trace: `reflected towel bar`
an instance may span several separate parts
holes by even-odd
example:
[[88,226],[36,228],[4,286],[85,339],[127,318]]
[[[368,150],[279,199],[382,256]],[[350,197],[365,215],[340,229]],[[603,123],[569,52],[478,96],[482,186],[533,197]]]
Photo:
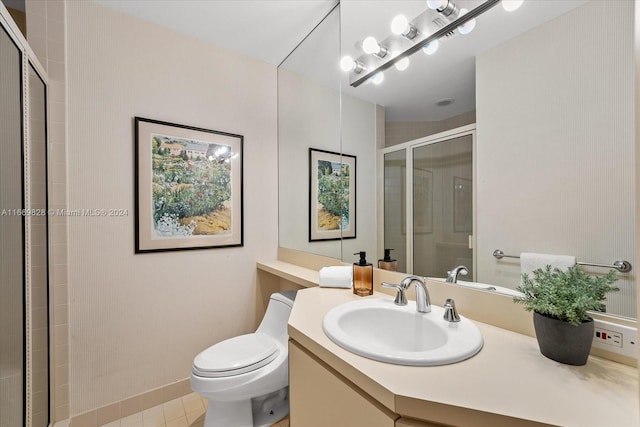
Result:
[[[609,268],[617,269],[619,272],[626,273],[632,271],[632,264],[625,260],[616,260],[612,265],[602,264],[597,263],[577,262],[575,263],[579,265],[598,267]],[[504,252],[498,249],[493,252],[493,256],[498,259],[507,258],[514,258],[519,259],[519,256],[509,255],[504,254]]]

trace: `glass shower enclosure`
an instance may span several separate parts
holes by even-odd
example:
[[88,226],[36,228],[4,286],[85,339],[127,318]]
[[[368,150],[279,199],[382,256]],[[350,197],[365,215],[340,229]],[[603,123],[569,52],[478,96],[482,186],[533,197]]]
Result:
[[0,4],[0,427],[47,427],[50,419],[50,374],[49,339],[50,335],[49,306],[49,235],[47,163],[47,89],[45,74],[5,9]]

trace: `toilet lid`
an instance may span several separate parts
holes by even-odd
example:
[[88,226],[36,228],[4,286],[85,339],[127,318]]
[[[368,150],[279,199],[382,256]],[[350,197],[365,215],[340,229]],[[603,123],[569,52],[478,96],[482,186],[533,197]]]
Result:
[[274,360],[280,354],[276,341],[266,334],[258,333],[252,333],[231,338],[214,345],[197,355],[194,360],[193,373],[199,376],[208,377],[224,377],[237,375],[259,369]]

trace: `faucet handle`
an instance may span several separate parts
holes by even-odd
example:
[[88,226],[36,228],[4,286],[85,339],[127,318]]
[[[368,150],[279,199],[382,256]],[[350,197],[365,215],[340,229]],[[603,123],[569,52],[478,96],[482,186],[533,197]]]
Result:
[[393,288],[397,290],[397,292],[396,296],[394,300],[394,304],[401,306],[407,305],[407,300],[405,292],[406,288],[405,286],[399,285],[390,284],[385,282],[380,283],[384,287],[389,288]]
[[452,299],[447,299],[444,305],[445,312],[443,317],[446,321],[451,322],[460,322],[460,317],[457,312],[455,305],[455,301]]

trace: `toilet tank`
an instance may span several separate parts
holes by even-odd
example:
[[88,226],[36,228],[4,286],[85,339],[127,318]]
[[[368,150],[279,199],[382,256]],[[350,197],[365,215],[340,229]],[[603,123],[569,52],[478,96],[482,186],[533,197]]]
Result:
[[273,337],[286,347],[288,338],[287,329],[288,319],[295,299],[296,291],[281,291],[271,295],[265,314],[255,333],[263,333]]

